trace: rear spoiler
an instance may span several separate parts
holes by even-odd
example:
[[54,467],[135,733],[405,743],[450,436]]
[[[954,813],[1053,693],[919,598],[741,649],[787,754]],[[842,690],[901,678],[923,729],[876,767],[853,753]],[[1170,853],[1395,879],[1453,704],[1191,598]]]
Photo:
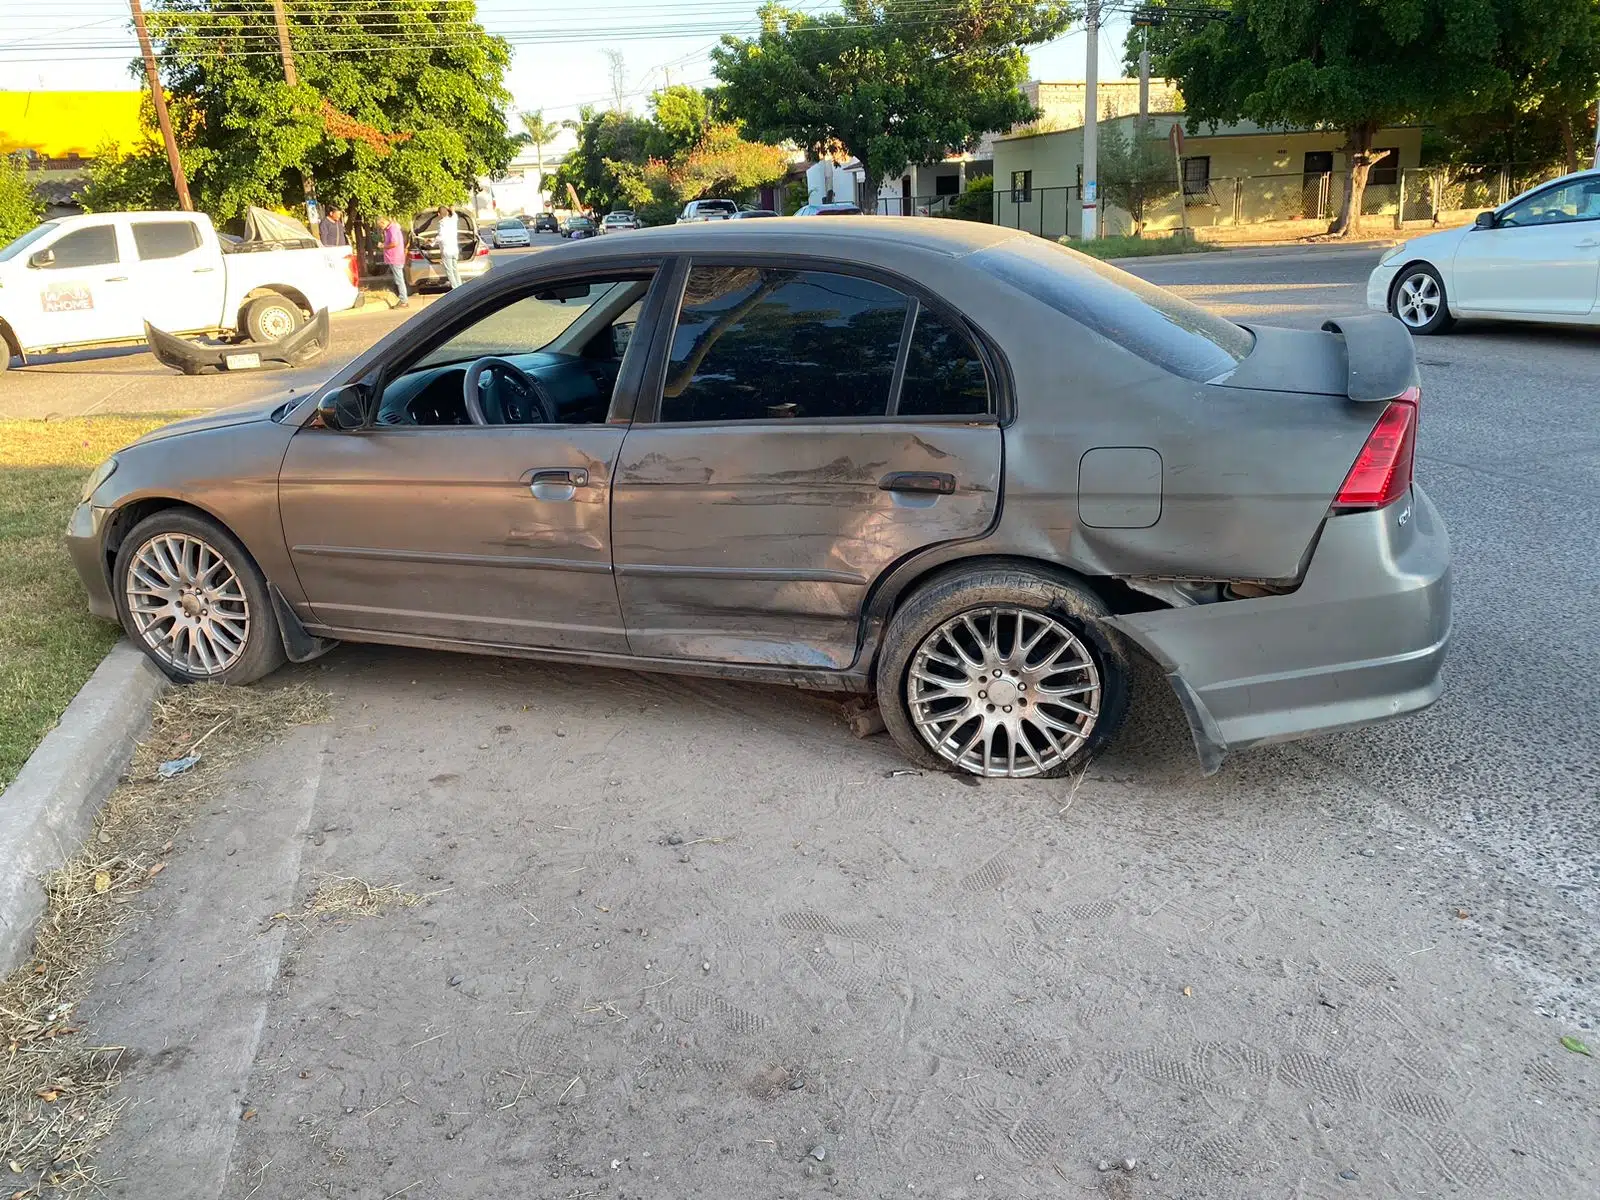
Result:
[[1419,382],[1412,334],[1398,319],[1386,313],[1370,313],[1329,319],[1321,328],[1342,338],[1347,362],[1347,396],[1354,401],[1384,401],[1394,399]]

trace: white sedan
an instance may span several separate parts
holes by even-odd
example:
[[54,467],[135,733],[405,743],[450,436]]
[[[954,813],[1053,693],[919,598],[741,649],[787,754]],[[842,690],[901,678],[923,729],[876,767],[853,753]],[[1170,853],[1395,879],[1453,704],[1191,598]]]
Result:
[[1600,325],[1600,169],[1571,174],[1523,193],[1498,209],[1480,214],[1474,225],[1416,237],[1387,251],[1368,279],[1367,306],[1392,313],[1418,335],[1444,331],[1457,318],[1489,318],[1561,324]]

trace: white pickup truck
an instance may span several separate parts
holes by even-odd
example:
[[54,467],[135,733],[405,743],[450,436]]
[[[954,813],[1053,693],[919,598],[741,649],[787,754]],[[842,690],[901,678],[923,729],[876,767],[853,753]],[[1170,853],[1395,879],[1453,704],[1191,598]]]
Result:
[[320,309],[350,309],[358,299],[357,264],[348,247],[321,248],[301,224],[252,208],[242,240],[219,235],[206,215],[186,212],[112,212],[49,220],[0,249],[0,371],[14,355],[21,358],[68,348],[144,341],[144,322],[170,333],[215,334],[270,343],[295,332]]

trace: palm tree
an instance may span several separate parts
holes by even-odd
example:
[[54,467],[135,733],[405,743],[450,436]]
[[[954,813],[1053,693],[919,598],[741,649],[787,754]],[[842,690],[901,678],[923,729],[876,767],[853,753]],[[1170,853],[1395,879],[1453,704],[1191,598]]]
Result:
[[525,132],[517,137],[522,144],[534,145],[536,152],[536,161],[540,179],[540,191],[544,190],[546,183],[542,157],[543,147],[555,140],[563,129],[570,126],[572,122],[561,122],[545,121],[542,111],[519,113]]

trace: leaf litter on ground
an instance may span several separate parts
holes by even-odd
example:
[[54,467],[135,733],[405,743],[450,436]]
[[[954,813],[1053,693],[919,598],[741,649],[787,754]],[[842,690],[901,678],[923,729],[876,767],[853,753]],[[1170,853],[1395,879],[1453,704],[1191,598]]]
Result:
[[[37,930],[30,960],[0,981],[0,1160],[9,1172],[0,1194],[10,1200],[97,1194],[103,1190],[94,1162],[96,1148],[117,1119],[122,1103],[115,1095],[125,1048],[100,1044],[74,1018],[96,971],[142,889],[167,867],[178,833],[219,793],[227,767],[290,727],[326,720],[327,698],[309,686],[241,688],[202,684],[173,690],[155,704],[150,731],[137,747],[126,777],[106,801],[86,842],[62,868],[45,877],[46,911]],[[208,746],[204,761],[169,779],[160,777],[160,764],[192,756],[202,741]],[[226,736],[212,737],[225,725]]]

